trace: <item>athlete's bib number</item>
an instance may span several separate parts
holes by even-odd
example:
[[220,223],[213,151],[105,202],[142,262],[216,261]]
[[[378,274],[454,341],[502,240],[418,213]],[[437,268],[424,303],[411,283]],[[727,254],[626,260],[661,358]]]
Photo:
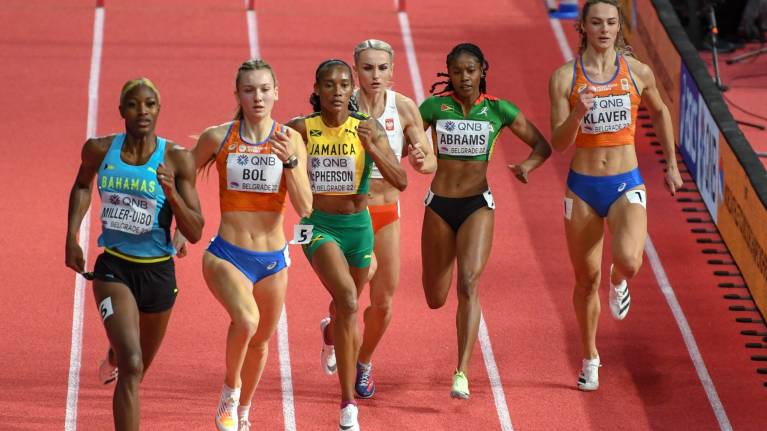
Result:
[[356,167],[354,156],[313,156],[309,158],[309,171],[310,181],[313,193],[333,192],[348,193],[354,193],[356,190],[356,183],[355,179]]
[[490,123],[486,121],[456,120],[437,120],[436,125],[436,130],[438,142],[437,145],[439,154],[453,156],[478,156],[486,154],[488,148],[490,133]]
[[227,186],[228,190],[234,190],[250,192],[271,193],[275,193],[279,191],[280,183],[282,175],[282,164],[275,154],[254,154],[230,153],[227,157]]
[[296,224],[294,227],[294,232],[293,239],[288,243],[293,244],[308,244],[311,240],[313,233],[313,225],[309,225]]
[[617,132],[631,125],[631,102],[629,92],[621,95],[612,95],[595,97],[591,110],[585,116],[581,124],[581,132],[585,134],[595,134],[609,132]]
[[153,225],[156,209],[156,200],[152,199],[148,199],[138,196],[116,192],[102,191],[101,196],[102,204],[101,217],[103,228],[119,231],[130,234],[140,235],[151,231]]

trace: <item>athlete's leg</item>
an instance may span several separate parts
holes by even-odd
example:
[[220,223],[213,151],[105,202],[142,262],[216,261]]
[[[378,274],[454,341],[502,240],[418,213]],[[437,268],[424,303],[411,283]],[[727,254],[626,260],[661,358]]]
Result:
[[469,363],[478,332],[481,310],[479,298],[479,279],[488,259],[491,250],[494,224],[494,210],[485,207],[477,210],[465,220],[459,229],[456,242],[458,274],[457,286],[458,306],[456,317],[456,323],[458,343],[458,363],[457,370],[463,372],[468,376]]
[[571,206],[566,205],[565,224],[565,231],[570,258],[575,274],[575,285],[572,299],[581,337],[583,357],[587,359],[595,358],[599,355],[596,346],[596,335],[600,309],[600,303],[598,293],[600,281],[604,228],[604,221],[589,205],[568,189],[565,199],[571,199]]
[[430,208],[426,207],[424,215],[421,244],[422,268],[422,282],[428,306],[433,309],[438,309],[444,305],[451,285],[456,251],[456,234],[446,222]]
[[119,431],[127,430],[134,431],[139,431],[140,406],[139,399],[139,385],[143,377],[144,369],[141,349],[138,308],[132,293],[128,287],[121,283],[107,282],[96,279],[93,285],[94,297],[100,310],[106,332],[116,359],[120,374],[116,384],[113,399],[113,413],[115,429]]
[[236,388],[241,387],[241,370],[249,342],[258,329],[260,317],[259,310],[253,295],[253,284],[242,272],[229,262],[215,256],[209,252],[205,252],[203,256],[203,275],[210,290],[219,302],[224,306],[231,320],[227,335],[226,350],[226,365],[225,384],[230,388]]
[[611,283],[618,286],[622,281],[632,279],[641,267],[644,247],[647,235],[647,227],[646,196],[644,186],[639,186],[629,191],[614,202],[608,213],[607,221],[612,237],[611,245],[613,269],[611,276]]
[[370,280],[370,304],[364,312],[364,320],[365,324],[361,346],[359,352],[359,362],[365,364],[370,363],[374,350],[380,341],[391,319],[392,299],[399,280],[400,264],[400,246],[399,242],[400,234],[400,222],[398,220],[380,229],[375,235],[375,255],[379,266]]
[[319,246],[313,253],[311,261],[312,266],[322,283],[331,295],[335,312],[333,323],[333,339],[335,350],[337,366],[343,401],[350,401],[354,399],[354,385],[359,338],[357,325],[358,293],[357,287],[367,281],[367,268],[356,268],[354,272],[356,276],[361,277],[358,281],[353,277],[345,257],[336,242],[328,241]]
[[253,286],[253,297],[259,309],[260,319],[257,331],[250,341],[241,372],[242,382],[242,388],[240,398],[240,405],[249,405],[262,375],[268,355],[268,344],[277,327],[284,303],[288,283],[288,275],[287,268],[261,280]]
[[142,353],[143,365],[143,375],[145,375],[151,364],[158,350],[165,335],[172,310],[172,308],[165,311],[153,313],[140,312],[140,341]]

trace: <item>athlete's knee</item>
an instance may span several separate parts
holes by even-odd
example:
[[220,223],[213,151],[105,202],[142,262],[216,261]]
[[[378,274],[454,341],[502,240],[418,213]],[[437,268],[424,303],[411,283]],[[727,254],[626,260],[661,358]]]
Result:
[[642,264],[642,255],[640,254],[635,255],[620,253],[614,257],[613,265],[618,269],[619,273],[628,279],[633,278],[638,272]]
[[476,298],[478,294],[480,272],[467,271],[460,274],[458,278],[457,287],[459,298],[470,299]]
[[369,312],[381,317],[384,321],[390,319],[392,312],[392,301],[390,296],[386,298],[379,298],[372,300],[370,305],[368,308]]
[[358,304],[356,292],[350,288],[348,292],[344,292],[334,297],[333,302],[335,307],[336,315],[340,317],[341,316],[347,316],[356,313],[358,309]]
[[143,377],[144,369],[144,365],[141,352],[137,350],[124,355],[118,356],[118,367],[121,380],[126,379],[136,379],[140,381]]
[[250,351],[262,354],[268,352],[268,348],[269,340],[268,338],[264,339],[256,339],[256,337],[253,337],[248,344],[248,348]]
[[249,339],[256,333],[259,323],[259,316],[255,313],[246,311],[233,316],[232,315],[231,324],[235,330]]
[[575,294],[586,297],[597,294],[599,289],[601,272],[599,268],[592,269],[576,272]]

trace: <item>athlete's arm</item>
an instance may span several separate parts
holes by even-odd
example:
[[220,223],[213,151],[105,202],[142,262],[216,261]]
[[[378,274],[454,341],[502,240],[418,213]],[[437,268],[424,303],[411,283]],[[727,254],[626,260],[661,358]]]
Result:
[[65,265],[79,273],[85,272],[85,263],[83,253],[78,241],[78,235],[81,223],[90,205],[91,200],[93,180],[97,174],[100,165],[104,158],[113,137],[106,138],[92,138],[86,141],[81,152],[81,163],[69,196],[68,219],[65,247]]
[[431,174],[437,169],[437,161],[432,146],[430,145],[424,132],[424,125],[418,108],[411,99],[397,93],[396,98],[397,109],[399,113],[408,147],[403,148],[403,154],[408,154],[410,165],[420,173],[425,174]]
[[657,87],[653,72],[648,66],[633,59],[625,58],[630,61],[632,69],[643,87],[641,93],[642,100],[650,113],[654,126],[666,160],[665,179],[666,186],[670,191],[672,195],[675,195],[677,189],[681,187],[683,183],[681,176],[679,172],[676,159],[672,120],[668,109],[661,97]]
[[527,120],[520,110],[513,121],[509,126],[513,133],[530,147],[532,151],[526,160],[519,164],[512,164],[508,166],[522,183],[528,183],[528,173],[540,166],[549,158],[552,152],[549,143],[533,123]]
[[553,148],[558,151],[563,151],[574,143],[581,121],[593,104],[594,90],[592,86],[580,91],[579,101],[571,112],[568,99],[573,78],[573,70],[572,63],[570,62],[558,68],[552,75],[549,84],[549,92],[551,107],[551,122],[552,136],[551,143]]
[[291,157],[296,157],[298,161],[298,165],[291,169],[282,169],[287,182],[287,191],[292,205],[299,216],[304,217],[308,216],[312,210],[312,193],[307,172],[307,156],[306,147],[303,140],[298,132],[287,127],[284,134],[278,132],[275,134],[278,139],[285,139],[287,144],[288,156],[285,161]]
[[359,124],[357,131],[360,139],[365,148],[370,154],[372,158],[385,180],[402,192],[407,186],[407,176],[405,171],[396,158],[389,145],[387,136],[384,129],[377,120],[371,118]]
[[166,197],[166,201],[170,205],[176,221],[176,225],[181,234],[192,243],[196,243],[201,238],[204,221],[201,211],[199,200],[195,187],[196,174],[194,157],[188,150],[171,142],[167,142],[171,147],[166,154],[166,158],[170,163],[166,166],[165,162],[158,167],[157,172],[158,181],[163,189]]
[[226,123],[221,125],[209,127],[200,135],[196,143],[190,150],[195,162],[195,170],[199,170],[216,156],[216,153],[225,137],[231,123]]
[[287,122],[285,125],[290,128],[298,132],[302,138],[305,144],[307,140],[306,130],[305,117],[301,116],[297,116]]

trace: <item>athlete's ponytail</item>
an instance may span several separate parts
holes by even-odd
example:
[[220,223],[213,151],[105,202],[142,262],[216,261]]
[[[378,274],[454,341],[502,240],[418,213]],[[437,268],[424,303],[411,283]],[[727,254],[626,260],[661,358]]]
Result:
[[[486,75],[489,68],[489,64],[485,59],[481,50],[477,45],[470,43],[462,43],[455,46],[447,56],[446,61],[446,65],[449,71],[450,65],[460,54],[465,53],[475,57],[481,66],[481,74],[479,88],[481,94],[487,93]],[[446,77],[447,81],[439,81],[434,83],[430,89],[430,93],[438,95],[454,91],[454,89],[448,73],[440,72],[436,77]],[[441,91],[435,92],[436,87],[440,85],[444,85]]]

